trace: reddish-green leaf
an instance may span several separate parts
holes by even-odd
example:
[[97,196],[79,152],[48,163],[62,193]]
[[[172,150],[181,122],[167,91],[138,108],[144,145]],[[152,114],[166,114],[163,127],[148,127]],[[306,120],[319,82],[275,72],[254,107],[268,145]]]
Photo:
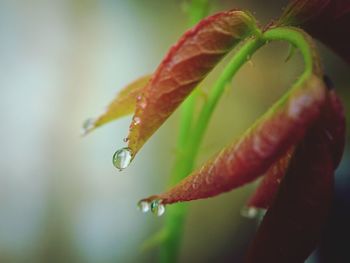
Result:
[[[298,146],[289,166],[287,173],[282,182],[275,199],[264,218],[248,254],[247,263],[269,262],[271,263],[284,262],[288,263],[303,262],[315,247],[328,214],[333,192],[333,173],[339,160],[338,154],[342,152],[344,145],[344,132],[341,106],[339,109],[338,99],[331,90],[329,100],[320,119],[313,128],[309,130],[304,139]],[[338,134],[342,139],[337,139]]]
[[[345,121],[344,110],[341,101],[333,89],[328,94],[328,104],[329,110],[323,113],[322,117],[326,127],[323,130],[324,134],[332,141],[330,147],[335,168],[337,167],[341,159],[343,153],[345,142]],[[255,193],[248,201],[248,207],[264,208],[268,208],[272,203],[278,190],[281,181],[286,172],[291,157],[295,149],[293,149],[271,166],[267,172]]]
[[249,200],[247,204],[248,207],[252,207],[264,209],[268,208],[274,199],[275,195],[284,175],[285,174],[294,151],[294,147],[290,150],[288,150],[286,154],[282,156],[279,160],[270,167],[264,176],[260,184],[255,192]]
[[350,1],[346,0],[294,0],[288,5],[283,14],[277,23],[277,25],[287,25],[300,26],[308,32],[309,34],[318,39],[335,51],[338,55],[349,63],[350,63],[350,8]]
[[152,75],[147,75],[137,79],[128,85],[120,91],[112,102],[107,106],[105,111],[97,117],[89,119],[85,122],[83,129],[83,135],[87,134],[96,128],[114,120],[130,114],[134,112],[137,98],[150,79]]
[[266,171],[273,163],[284,155],[288,149],[294,145],[302,139],[309,126],[319,117],[320,110],[325,100],[325,89],[323,81],[313,75],[299,86],[295,87],[266,114],[236,143],[234,143],[223,150],[215,157],[204,165],[200,170],[196,171],[165,193],[157,196],[153,196],[145,200],[156,199],[160,199],[165,204],[211,197],[238,187],[255,179]]
[[323,114],[324,122],[326,122],[327,126],[324,130],[324,134],[328,137],[328,139],[332,141],[331,145],[331,149],[334,166],[335,170],[337,168],[341,160],[343,153],[345,145],[345,139],[346,121],[344,109],[341,101],[334,90],[330,90],[328,97],[329,97],[329,110]]
[[138,100],[135,112],[128,137],[129,141],[128,146],[134,156],[147,140],[162,124],[178,106],[191,92],[200,81],[205,77],[224,55],[228,53],[232,48],[255,29],[255,21],[250,15],[242,11],[232,10],[233,11],[222,12],[204,19],[198,25],[186,32],[174,46],[169,51],[155,72],[147,86],[144,88],[142,94]]

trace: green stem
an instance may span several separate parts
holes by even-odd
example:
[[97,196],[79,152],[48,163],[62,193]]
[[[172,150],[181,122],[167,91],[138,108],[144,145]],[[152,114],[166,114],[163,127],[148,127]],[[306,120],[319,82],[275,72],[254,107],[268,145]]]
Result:
[[[193,92],[184,102],[180,109],[181,113],[180,120],[180,126],[178,142],[177,149],[177,159],[183,159],[181,153],[186,146],[189,130],[190,132],[194,116],[195,107],[198,95],[197,92]],[[208,5],[209,0],[192,0],[189,6],[187,11],[189,16],[189,25],[192,26],[199,22],[200,20],[208,14],[209,10],[209,3]]]
[[304,61],[304,71],[299,80],[302,81],[307,77],[314,71],[317,71],[314,73],[318,73],[318,65],[315,65],[319,62],[318,55],[313,49],[312,44],[309,40],[306,39],[306,33],[301,33],[302,31],[298,29],[291,27],[280,27],[278,28],[274,28],[267,31],[261,37],[266,41],[272,41],[279,40],[286,41],[293,45],[300,50],[302,56]]
[[[212,113],[220,98],[224,90],[227,83],[229,83],[232,77],[247,60],[250,54],[254,53],[257,49],[263,45],[263,41],[251,38],[245,43],[227,66],[221,75],[210,93],[207,101],[204,106],[194,127],[191,131],[182,129],[183,133],[180,133],[179,144],[184,147],[180,148],[176,159],[173,173],[170,180],[170,185],[173,185],[177,183],[189,174],[193,169],[196,157],[207,126]],[[168,209],[165,219],[165,225],[166,237],[162,244],[161,251],[161,263],[173,263],[177,261],[178,252],[183,231],[184,222],[187,209],[187,204],[176,204]],[[186,144],[182,145],[183,141]]]
[[[191,158],[187,158],[188,155],[184,154],[186,152],[188,139],[190,139],[188,135],[193,127],[194,114],[196,102],[198,96],[197,92],[193,92],[184,102],[181,107],[180,126],[179,135],[177,145],[174,167],[169,182],[169,186],[173,185],[185,177],[192,171],[194,164],[195,156],[191,156]],[[165,233],[160,252],[160,262],[167,263],[176,262],[179,248],[183,231],[184,221],[186,213],[186,205],[180,205],[169,210],[165,217],[165,222],[163,231],[160,233]],[[192,0],[188,10],[189,18],[189,23],[191,26],[197,23],[209,13],[209,0]]]
[[[305,70],[299,81],[303,81],[313,72],[314,66],[313,54],[310,45],[303,35],[295,29],[291,28],[275,28],[268,31],[256,38],[252,38],[245,42],[228,64],[218,79],[211,91],[206,102],[201,111],[195,126],[192,127],[191,123],[193,119],[194,100],[188,100],[188,105],[184,106],[179,140],[178,143],[178,152],[176,158],[174,168],[169,185],[173,185],[181,180],[191,172],[203,138],[211,116],[226,86],[244,63],[261,47],[268,41],[275,40],[284,40],[294,45],[300,50],[305,62]],[[163,240],[161,251],[161,263],[176,263],[181,239],[183,231],[185,217],[187,209],[186,203],[172,205],[168,210],[165,220],[165,240]]]
[[246,61],[249,60],[250,56],[263,45],[265,42],[260,39],[252,38],[247,41],[240,49],[228,64],[214,85],[214,86],[208,96],[208,98],[200,113],[198,120],[191,136],[190,144],[189,149],[189,155],[197,155],[199,148],[210,119],[215,108],[225,89],[225,88],[232,78]]

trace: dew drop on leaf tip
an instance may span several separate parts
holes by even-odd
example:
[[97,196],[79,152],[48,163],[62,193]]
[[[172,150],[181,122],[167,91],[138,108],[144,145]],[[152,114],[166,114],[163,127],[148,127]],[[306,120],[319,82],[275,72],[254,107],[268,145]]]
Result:
[[126,147],[116,151],[113,156],[113,165],[118,169],[121,171],[129,166],[132,160],[132,152],[130,148]]
[[150,203],[148,201],[142,200],[138,202],[137,206],[139,210],[143,213],[145,213],[149,212],[151,207],[150,208]]
[[151,211],[154,215],[158,216],[162,216],[165,212],[165,207],[162,203],[162,200],[158,200],[160,199],[157,200],[153,200],[150,206]]
[[262,213],[262,210],[264,209],[260,209],[253,207],[246,206],[242,208],[241,213],[242,216],[250,219],[254,219],[259,217]]

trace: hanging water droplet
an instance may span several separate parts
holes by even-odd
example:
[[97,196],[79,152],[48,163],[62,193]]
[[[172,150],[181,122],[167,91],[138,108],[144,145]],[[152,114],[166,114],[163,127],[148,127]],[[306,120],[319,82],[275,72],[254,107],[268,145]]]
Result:
[[141,119],[139,117],[135,117],[133,121],[134,121],[134,125],[139,125],[141,123]]
[[129,147],[125,147],[116,151],[113,156],[113,164],[116,168],[120,170],[120,171],[128,167],[132,160],[132,152]]
[[139,201],[137,206],[139,210],[143,213],[147,213],[150,210],[151,206],[150,208],[150,203],[146,201],[142,200],[140,201]]
[[241,211],[241,215],[244,217],[251,219],[258,219],[259,223],[261,221],[266,213],[267,210],[262,208],[250,207],[245,206]]
[[241,215],[244,217],[251,219],[253,219],[257,217],[259,213],[259,210],[257,208],[253,207],[246,207],[248,206],[244,207],[241,211]]
[[81,134],[83,136],[90,132],[94,127],[95,129],[95,123],[96,119],[94,118],[90,118],[86,120],[85,120],[82,127]]
[[161,204],[162,200],[156,200],[152,201],[152,202],[150,206],[151,211],[154,215],[161,216],[165,213],[165,207],[162,203]]
[[145,109],[147,105],[147,103],[143,100],[144,101],[140,101],[139,106],[143,109]]

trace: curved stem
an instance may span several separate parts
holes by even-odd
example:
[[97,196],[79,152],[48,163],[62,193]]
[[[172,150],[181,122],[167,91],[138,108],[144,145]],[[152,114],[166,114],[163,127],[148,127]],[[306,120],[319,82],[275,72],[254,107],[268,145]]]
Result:
[[309,42],[299,29],[283,27],[268,30],[258,39],[252,39],[245,44],[237,53],[226,67],[224,71],[220,76],[210,93],[207,102],[203,107],[195,127],[191,135],[191,139],[189,142],[189,155],[196,155],[212,114],[224,90],[226,85],[232,78],[239,69],[246,61],[249,57],[268,41],[277,40],[284,40],[295,46],[300,50],[304,60],[305,70],[297,82],[302,82],[313,72],[320,75],[317,56],[311,47],[312,43]]
[[197,155],[198,150],[209,122],[211,116],[215,108],[225,89],[226,85],[230,82],[232,78],[246,61],[249,60],[250,56],[264,44],[266,42],[259,38],[252,38],[247,41],[236,54],[225,68],[209,94],[208,99],[202,109],[199,116],[198,120],[191,136],[190,144],[189,149],[189,155]]
[[[202,110],[198,120],[192,130],[193,132],[186,131],[182,129],[185,132],[181,134],[188,139],[180,137],[179,143],[185,143],[178,154],[178,158],[175,161],[174,172],[170,179],[170,185],[173,185],[177,183],[189,174],[193,169],[196,157],[203,137],[211,115],[224,90],[225,86],[232,78],[232,77],[247,60],[248,57],[264,44],[264,42],[260,40],[251,38],[245,43],[227,66],[210,93],[207,101]],[[165,230],[166,234],[161,249],[161,263],[172,263],[177,261],[177,256],[182,235],[185,217],[187,209],[187,204],[175,204],[168,211],[165,218]]]
[[300,50],[304,61],[304,66],[305,68],[303,73],[300,78],[302,80],[313,72],[318,75],[322,74],[321,73],[318,54],[314,45],[310,37],[303,31],[299,29],[292,27],[277,27],[279,28],[274,28],[267,31],[261,37],[266,41],[272,41],[279,40],[286,41],[293,45]]
[[[201,143],[213,112],[227,85],[243,64],[261,47],[267,42],[273,40],[284,40],[294,45],[301,51],[305,64],[305,68],[304,72],[298,81],[302,82],[314,72],[319,73],[319,66],[317,63],[317,55],[314,54],[310,44],[302,33],[298,29],[290,28],[275,28],[269,30],[262,34],[258,34],[259,37],[248,39],[228,64],[216,82],[210,93],[206,102],[201,111],[197,121],[191,130],[188,128],[190,124],[188,120],[193,120],[191,116],[184,115],[187,121],[182,123],[182,129],[180,134],[179,143],[180,148],[176,159],[173,173],[170,181],[170,185],[177,183],[191,172]],[[165,219],[165,239],[163,242],[161,252],[161,263],[173,263],[177,261],[177,256],[185,218],[187,205],[183,203],[173,205],[169,210]],[[188,115],[193,109],[186,111]]]

